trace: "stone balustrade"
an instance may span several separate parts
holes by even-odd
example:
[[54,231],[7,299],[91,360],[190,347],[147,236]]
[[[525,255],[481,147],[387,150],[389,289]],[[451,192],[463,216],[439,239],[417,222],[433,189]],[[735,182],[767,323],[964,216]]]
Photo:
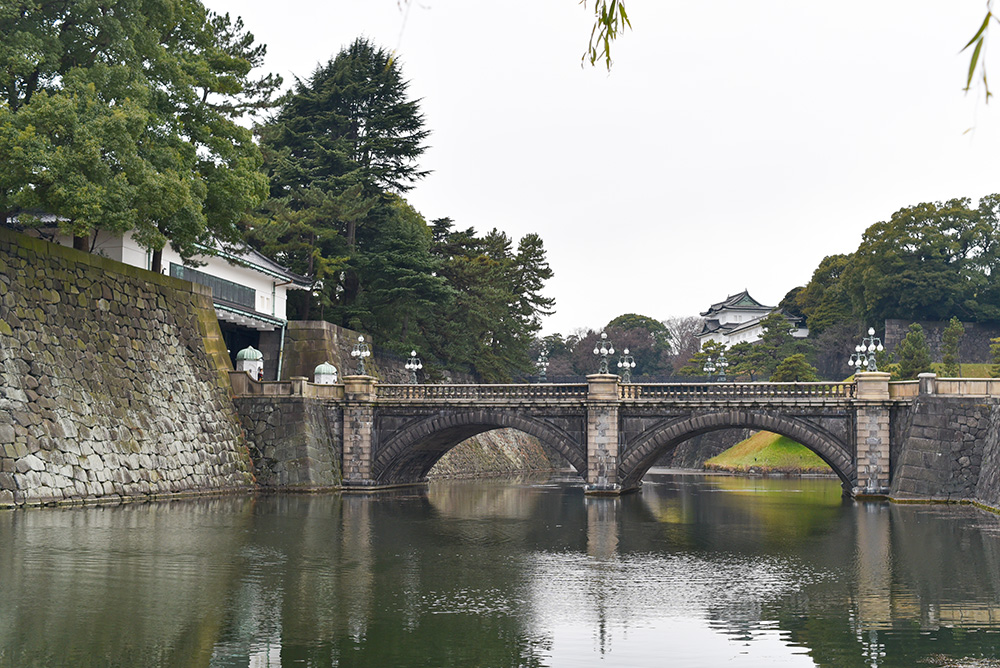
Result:
[[853,397],[855,385],[851,383],[808,382],[784,383],[735,383],[638,384],[620,385],[620,393],[622,400],[702,400],[781,399],[822,398],[849,399]]
[[583,400],[587,398],[588,386],[582,384],[514,384],[484,385],[474,384],[448,385],[377,385],[378,399],[431,401],[436,400],[452,401],[457,400],[499,400],[503,401],[565,399]]
[[[738,401],[822,399],[849,400],[859,398],[855,382],[806,382],[784,383],[756,382],[732,382],[728,383],[708,383],[618,384],[618,399],[625,401]],[[373,383],[378,400],[405,401],[506,401],[564,400],[583,401],[588,398],[588,385],[584,383],[556,384],[446,384],[422,385]],[[934,374],[922,374],[921,380],[888,382],[888,398],[895,401],[911,401],[921,394],[993,397],[1000,396],[1000,378],[939,378]],[[257,381],[244,371],[229,371],[233,396],[302,396],[321,399],[344,400],[344,384],[314,384],[302,376],[282,381]]]
[[[665,400],[692,401],[787,399],[852,399],[855,395],[853,383],[802,382],[798,383],[688,383],[666,384],[617,384],[618,399],[628,401],[661,401]],[[528,401],[563,400],[584,401],[588,399],[588,385],[584,383],[562,384],[441,384],[423,385],[374,383],[377,400],[433,402],[476,401]],[[257,381],[244,372],[229,372],[234,396],[304,396],[337,400],[344,399],[344,384],[322,385],[307,382],[303,377],[284,381]],[[903,398],[917,395],[916,390],[898,395]]]

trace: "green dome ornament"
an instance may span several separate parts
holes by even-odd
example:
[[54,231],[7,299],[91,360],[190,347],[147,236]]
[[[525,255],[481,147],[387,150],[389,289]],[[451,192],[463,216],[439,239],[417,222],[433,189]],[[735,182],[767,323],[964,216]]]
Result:
[[328,362],[324,362],[314,368],[314,384],[336,384],[338,381],[338,372],[337,368]]
[[263,381],[263,353],[249,345],[248,347],[238,352],[236,358],[236,371],[246,371],[254,380]]
[[238,352],[236,358],[237,362],[242,361],[259,361],[263,360],[263,354],[252,346],[248,346],[248,347]]

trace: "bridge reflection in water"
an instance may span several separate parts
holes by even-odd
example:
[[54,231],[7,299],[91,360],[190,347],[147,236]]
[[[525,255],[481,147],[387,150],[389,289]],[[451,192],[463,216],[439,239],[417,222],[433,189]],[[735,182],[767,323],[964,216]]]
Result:
[[995,660],[1000,618],[1000,518],[968,509],[846,501],[828,480],[753,480],[696,476],[663,476],[653,472],[642,495],[582,498],[578,486],[484,481],[439,484],[376,495],[287,496],[64,510],[36,510],[0,515],[0,666],[67,665],[196,666],[277,665],[482,665],[513,666],[591,664],[602,656],[608,666],[681,665],[712,665],[750,656],[754,665],[889,666],[941,665],[977,656]]

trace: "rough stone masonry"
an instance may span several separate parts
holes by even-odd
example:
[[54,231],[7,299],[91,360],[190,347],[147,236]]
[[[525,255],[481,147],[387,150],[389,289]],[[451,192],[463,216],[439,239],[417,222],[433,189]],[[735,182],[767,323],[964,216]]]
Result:
[[251,463],[221,369],[226,355],[208,289],[0,229],[0,507],[91,501],[115,501],[190,493],[251,489],[254,484]]

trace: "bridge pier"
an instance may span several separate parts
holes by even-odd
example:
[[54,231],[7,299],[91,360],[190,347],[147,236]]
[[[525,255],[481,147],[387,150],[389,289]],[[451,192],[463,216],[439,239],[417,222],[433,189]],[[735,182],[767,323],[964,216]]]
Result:
[[595,374],[587,376],[588,392],[586,403],[586,444],[587,462],[585,495],[619,495],[622,491],[618,473],[619,459],[619,399],[618,376],[611,374]]
[[881,372],[863,372],[856,375],[857,390],[854,402],[855,410],[855,425],[856,453],[855,468],[857,479],[853,492],[853,496],[887,496],[889,492],[890,478],[890,405],[889,384],[890,374]]
[[376,395],[376,379],[369,376],[344,376],[343,438],[343,477],[342,484],[344,488],[372,488],[378,484],[372,479],[372,452]]

